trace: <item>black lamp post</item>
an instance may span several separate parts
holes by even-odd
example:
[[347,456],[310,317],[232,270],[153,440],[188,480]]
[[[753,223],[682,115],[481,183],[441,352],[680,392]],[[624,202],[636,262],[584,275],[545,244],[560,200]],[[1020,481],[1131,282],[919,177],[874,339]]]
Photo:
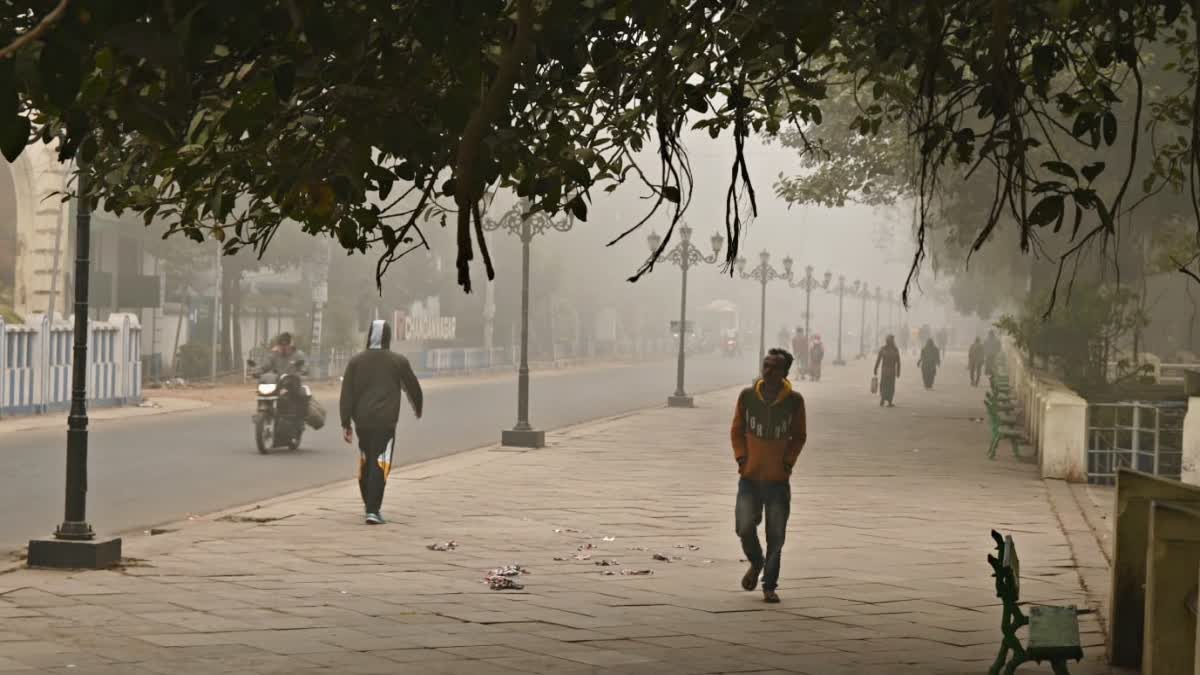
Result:
[[[716,233],[710,239],[713,251],[712,256],[704,256],[697,247],[690,243],[692,229],[685,225],[680,228],[681,242],[660,258],[680,267],[682,271],[681,278],[681,300],[679,324],[679,345],[677,371],[677,386],[674,394],[668,398],[668,407],[693,407],[693,398],[685,393],[685,344],[687,329],[686,315],[687,281],[689,268],[701,263],[714,264],[724,243],[724,238]],[[662,244],[662,238],[656,233],[652,232],[648,237],[648,243],[652,253],[657,252]]]
[[876,288],[874,297],[876,305],[876,320],[875,324],[876,332],[876,345],[881,347],[882,343],[883,337],[881,322],[881,314],[880,312],[882,300],[882,290],[878,285]]
[[76,210],[74,322],[72,360],[72,396],[68,422],[64,519],[51,538],[30,540],[27,561],[30,567],[101,569],[117,565],[121,556],[121,538],[97,538],[86,518],[88,433],[87,398],[87,359],[89,306],[90,228],[89,178],[87,169],[80,167],[78,174],[78,205]]
[[545,446],[545,431],[534,429],[529,422],[529,382],[528,349],[530,250],[530,246],[534,237],[550,230],[565,232],[572,228],[573,220],[556,221],[544,213],[526,214],[527,201],[522,201],[505,213],[499,221],[485,220],[482,227],[488,231],[501,230],[518,236],[522,244],[522,305],[521,316],[520,361],[518,373],[518,419],[512,430],[502,430],[502,445],[510,447],[539,448]]
[[895,306],[896,303],[893,290],[887,293],[887,302],[889,309],[888,319],[889,321],[889,330],[896,331]]
[[759,358],[758,362],[760,367],[765,356],[766,314],[766,289],[769,282],[775,280],[791,281],[793,274],[792,270],[793,260],[789,257],[784,257],[783,262],[784,271],[781,273],[769,264],[770,254],[764,250],[760,255],[760,264],[749,272],[745,271],[746,262],[744,258],[738,258],[736,263],[739,274],[742,279],[752,279],[758,281],[761,285],[760,340]]
[[871,297],[868,283],[862,282],[860,287],[860,282],[856,282],[856,287],[858,287],[858,295],[861,300],[860,325],[860,349],[858,359],[866,358],[865,327],[866,306],[868,299]]
[[839,299],[838,308],[838,323],[837,358],[833,361],[834,365],[845,365],[842,349],[843,335],[843,307],[845,295],[848,289],[853,296],[857,293],[861,282],[856,280],[851,288],[847,289],[846,281],[844,276],[839,275],[836,291]]
[[822,281],[818,281],[813,275],[813,266],[806,266],[805,271],[805,275],[800,281],[793,283],[789,278],[789,285],[793,288],[800,288],[804,290],[806,295],[805,314],[805,332],[806,338],[811,340],[810,320],[811,316],[811,297],[812,291],[819,288],[824,290],[828,290],[832,276],[831,272],[826,272]]

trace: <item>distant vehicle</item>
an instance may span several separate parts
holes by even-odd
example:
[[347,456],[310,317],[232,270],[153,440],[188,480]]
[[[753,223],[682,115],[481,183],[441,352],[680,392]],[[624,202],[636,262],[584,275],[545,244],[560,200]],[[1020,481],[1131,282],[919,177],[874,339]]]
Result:
[[[303,371],[304,364],[303,360],[292,362],[294,372],[282,374],[267,372],[258,375],[256,412],[253,416],[255,440],[258,451],[264,455],[277,448],[299,449],[301,443],[309,410],[308,405],[311,393],[308,387],[302,383],[299,373]],[[256,365],[253,360],[248,360],[247,365],[253,369]]]
[[723,338],[721,352],[726,357],[737,357],[741,355],[742,351],[741,346],[742,342],[739,338],[737,331],[728,331]]

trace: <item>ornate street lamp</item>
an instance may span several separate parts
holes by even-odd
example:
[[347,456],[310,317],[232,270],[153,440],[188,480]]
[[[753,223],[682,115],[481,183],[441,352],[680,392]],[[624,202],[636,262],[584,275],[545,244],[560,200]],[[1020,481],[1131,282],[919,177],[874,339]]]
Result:
[[54,532],[53,538],[30,540],[26,563],[31,567],[103,569],[117,565],[121,556],[121,538],[97,538],[86,517],[87,470],[88,466],[87,364],[89,303],[90,245],[90,221],[91,213],[88,169],[80,167],[78,173],[78,197],[76,210],[74,319],[72,361],[72,393],[68,424],[64,520]]
[[770,266],[769,262],[770,254],[764,250],[760,255],[760,264],[749,272],[745,271],[746,260],[740,257],[736,260],[737,269],[741,279],[752,279],[758,281],[761,285],[760,339],[759,362],[760,367],[765,356],[766,314],[766,289],[769,282],[776,280],[782,280],[790,282],[793,277],[793,259],[787,256],[782,260],[784,269],[782,273]]
[[545,445],[545,432],[533,428],[529,421],[529,382],[528,349],[530,250],[530,246],[534,237],[550,230],[565,232],[572,228],[573,220],[556,221],[543,212],[527,214],[528,201],[522,200],[503,215],[499,221],[488,219],[483,222],[483,228],[488,231],[503,230],[507,233],[518,236],[522,245],[522,295],[520,353],[520,361],[518,373],[518,419],[512,430],[502,430],[502,445],[511,447],[540,448]]
[[852,296],[858,293],[861,282],[856,280],[851,287],[847,288],[845,277],[839,275],[836,291],[839,299],[838,308],[838,323],[837,358],[833,361],[834,365],[846,365],[842,355],[843,327],[843,309],[844,297],[849,289]]
[[[724,239],[719,233],[711,236],[712,256],[706,256],[694,245],[689,242],[693,230],[685,225],[680,228],[681,241],[668,252],[659,258],[681,267],[681,303],[679,325],[679,345],[677,371],[677,386],[674,394],[668,398],[668,407],[693,407],[693,398],[685,393],[685,344],[687,329],[686,315],[687,281],[689,268],[702,263],[711,264],[715,263],[724,244]],[[652,254],[657,253],[662,244],[662,238],[656,233],[652,232],[648,237],[648,243]]]
[[797,282],[793,283],[789,277],[789,286],[793,288],[800,288],[804,290],[806,295],[805,314],[805,333],[806,339],[811,339],[810,321],[811,315],[811,297],[812,291],[819,288],[824,290],[828,290],[832,276],[831,272],[826,271],[822,281],[818,281],[813,275],[813,267],[810,265],[805,267],[805,276]]

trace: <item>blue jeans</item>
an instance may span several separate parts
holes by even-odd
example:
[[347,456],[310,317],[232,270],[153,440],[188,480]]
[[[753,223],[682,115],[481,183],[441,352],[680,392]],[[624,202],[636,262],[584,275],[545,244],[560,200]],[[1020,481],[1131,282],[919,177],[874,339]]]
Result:
[[[763,570],[762,585],[763,590],[776,590],[780,568],[782,547],[785,539],[787,523],[790,513],[790,484],[785,481],[762,481],[743,478],[739,480],[735,514],[735,526],[747,560],[753,565]],[[756,529],[766,512],[766,534],[767,546],[765,558]]]

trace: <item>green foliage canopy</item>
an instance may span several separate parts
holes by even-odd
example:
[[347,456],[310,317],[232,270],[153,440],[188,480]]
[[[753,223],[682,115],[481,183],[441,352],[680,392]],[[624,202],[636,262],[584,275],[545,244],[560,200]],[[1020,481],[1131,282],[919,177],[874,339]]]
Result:
[[[296,220],[311,234],[329,233],[346,249],[362,251],[377,241],[387,250],[379,269],[415,247],[428,246],[421,227],[454,218],[459,283],[469,291],[475,246],[480,246],[488,276],[494,273],[481,232],[480,199],[489,188],[509,188],[537,209],[585,218],[594,191],[637,179],[650,190],[650,209],[671,208],[677,222],[691,195],[690,169],[679,136],[685,124],[731,140],[736,149],[727,198],[728,262],[737,258],[742,219],[737,200],[743,192],[755,201],[743,146],[747,135],[793,129],[807,151],[806,132],[822,122],[830,85],[850,83],[859,111],[849,127],[867,138],[902,120],[914,141],[920,242],[943,168],[990,166],[995,172],[994,195],[977,242],[985,242],[1003,217],[1017,225],[1022,251],[1041,228],[1066,222],[1081,241],[1115,235],[1130,176],[1105,194],[1094,186],[1103,164],[1065,162],[1051,135],[1064,129],[1073,143],[1095,150],[1123,139],[1137,152],[1140,117],[1126,128],[1113,112],[1122,81],[1136,81],[1135,111],[1143,110],[1138,48],[1170,29],[1185,28],[1180,44],[1196,38],[1181,0],[593,0],[121,0],[33,0],[0,5],[0,38],[14,40],[0,64],[0,148],[11,160],[31,141],[57,141],[62,160],[78,157],[96,178],[90,198],[148,218],[163,217],[196,240],[210,227],[229,249],[266,247],[284,218]],[[637,153],[653,147],[657,166],[639,166]],[[1196,164],[1190,140],[1178,156],[1183,166]],[[1034,152],[1050,152],[1052,160],[1030,161]]]

